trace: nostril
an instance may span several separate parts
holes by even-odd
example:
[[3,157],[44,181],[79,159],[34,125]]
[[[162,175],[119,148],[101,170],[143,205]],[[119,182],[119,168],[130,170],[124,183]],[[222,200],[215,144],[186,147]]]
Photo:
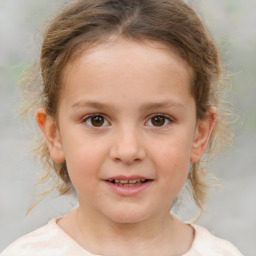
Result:
[[116,142],[114,140],[110,150],[110,157],[113,161],[118,162],[122,162],[129,165],[130,164],[137,162],[139,162],[145,158],[145,151],[142,142],[138,138],[136,139],[126,134],[126,135],[116,138]]

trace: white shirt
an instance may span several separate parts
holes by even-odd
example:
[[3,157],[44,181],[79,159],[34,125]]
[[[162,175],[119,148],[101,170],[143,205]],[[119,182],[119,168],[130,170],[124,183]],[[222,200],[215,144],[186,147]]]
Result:
[[[57,221],[59,219],[52,219],[48,224],[32,232],[25,235],[14,242],[2,252],[0,256],[95,256],[95,255],[85,250],[69,236],[58,226]],[[242,256],[242,254],[229,242],[214,236],[204,228],[197,225],[192,225],[195,230],[195,237],[192,246],[188,252],[182,256]]]

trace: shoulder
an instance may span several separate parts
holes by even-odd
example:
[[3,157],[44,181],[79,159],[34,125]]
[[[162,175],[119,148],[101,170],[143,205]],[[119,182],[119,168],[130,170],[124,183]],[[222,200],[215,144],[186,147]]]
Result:
[[225,240],[217,237],[211,234],[209,231],[202,227],[197,225],[191,225],[194,227],[195,231],[195,237],[191,250],[186,254],[184,256],[202,255],[213,256],[242,256],[242,255],[235,246],[228,241]]
[[86,253],[76,244],[74,242],[57,224],[55,218],[46,225],[42,227],[37,229],[34,231],[23,236],[15,241],[4,250],[0,256],[46,256],[53,255],[57,256],[61,255],[61,256],[73,254],[78,255],[92,255]]
[[48,224],[40,228],[36,229],[36,230],[21,237],[15,241],[10,245],[2,252],[1,256],[9,255],[7,256],[17,255],[17,252],[19,252],[19,255],[29,255],[43,248],[45,248],[46,243],[47,244],[53,239],[55,240],[58,235],[57,233],[58,233],[56,228],[54,228],[53,221],[55,220],[51,220]]

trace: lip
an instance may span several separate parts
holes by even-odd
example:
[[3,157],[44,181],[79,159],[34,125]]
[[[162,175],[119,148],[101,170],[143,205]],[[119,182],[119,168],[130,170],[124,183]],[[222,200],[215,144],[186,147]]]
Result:
[[140,180],[138,179],[152,180],[151,178],[137,175],[128,176],[121,175],[117,176],[110,177],[104,180]]
[[[120,175],[121,176],[116,176],[108,178],[104,180],[105,184],[107,185],[110,190],[119,195],[122,196],[128,197],[135,196],[141,193],[147,189],[152,185],[153,179],[151,179],[147,177],[135,175],[130,176],[126,176]],[[122,186],[115,184],[111,183],[110,180],[146,180],[146,182],[133,186]]]

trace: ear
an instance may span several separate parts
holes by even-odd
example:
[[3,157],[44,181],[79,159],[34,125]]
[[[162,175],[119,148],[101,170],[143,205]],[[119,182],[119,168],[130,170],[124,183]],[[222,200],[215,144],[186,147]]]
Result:
[[60,163],[65,161],[65,157],[62,145],[60,133],[57,125],[56,122],[53,117],[47,114],[45,109],[43,108],[39,108],[36,112],[35,116],[37,123],[42,131],[46,141],[50,154],[51,158],[56,162]]
[[200,159],[203,155],[206,149],[214,127],[216,121],[217,115],[217,108],[212,106],[209,110],[207,115],[203,120],[199,120],[196,128],[192,149],[190,159],[191,162],[196,162],[200,160]]

